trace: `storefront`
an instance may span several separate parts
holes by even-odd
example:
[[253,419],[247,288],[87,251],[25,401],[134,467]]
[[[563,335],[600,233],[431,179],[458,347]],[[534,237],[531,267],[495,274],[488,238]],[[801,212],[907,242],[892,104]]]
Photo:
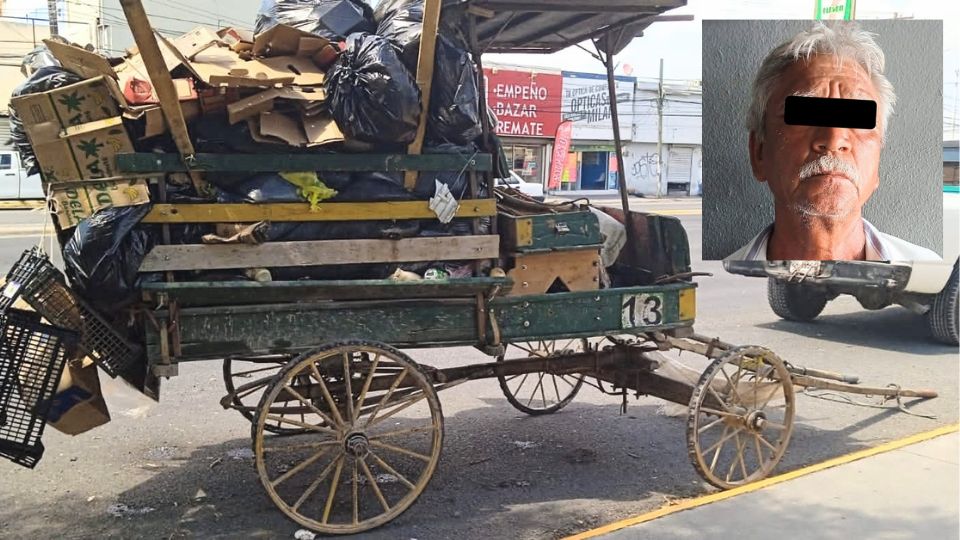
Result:
[[487,86],[487,101],[497,118],[496,132],[501,139],[508,162],[513,170],[525,180],[543,185],[547,174],[548,147],[552,142],[561,120],[561,92],[563,80],[561,74],[542,71],[526,71],[494,67],[484,69]]
[[[612,191],[618,189],[618,171],[608,84],[606,76],[592,73],[563,72],[563,97],[562,102],[563,120],[573,121],[572,134],[573,141],[561,178],[560,191]],[[635,78],[618,76],[615,80],[618,112],[621,120],[620,132],[621,138],[625,143],[630,140]]]

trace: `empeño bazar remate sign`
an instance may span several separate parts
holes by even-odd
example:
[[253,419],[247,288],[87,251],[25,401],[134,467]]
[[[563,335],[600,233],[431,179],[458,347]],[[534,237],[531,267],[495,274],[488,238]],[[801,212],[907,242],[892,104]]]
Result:
[[516,137],[553,137],[561,121],[561,98],[563,79],[560,74],[543,73],[496,68],[485,68],[484,73],[487,85],[487,103],[497,117],[496,133],[501,136]]

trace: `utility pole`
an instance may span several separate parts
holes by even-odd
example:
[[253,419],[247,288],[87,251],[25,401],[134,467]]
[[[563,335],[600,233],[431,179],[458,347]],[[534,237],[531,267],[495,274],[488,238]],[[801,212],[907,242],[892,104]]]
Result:
[[663,120],[663,104],[664,100],[663,79],[663,74],[664,62],[661,57],[660,62],[657,103],[658,121],[657,162],[658,171],[657,178],[657,185],[656,196],[659,200],[661,196],[663,167],[662,158],[662,142]]
[[58,21],[57,4],[57,0],[48,0],[47,4],[50,36],[59,35]]

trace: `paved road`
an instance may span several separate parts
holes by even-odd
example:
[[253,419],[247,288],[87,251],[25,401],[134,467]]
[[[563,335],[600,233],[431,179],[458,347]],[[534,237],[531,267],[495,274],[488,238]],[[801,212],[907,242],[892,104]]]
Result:
[[[442,393],[446,438],[439,468],[419,502],[393,522],[364,536],[373,539],[557,538],[658,507],[668,501],[709,491],[687,461],[683,419],[651,397],[629,398],[626,416],[619,414],[620,400],[586,387],[572,404],[557,415],[527,418],[507,405],[494,381],[476,381]],[[48,452],[36,470],[24,470],[0,462],[0,536],[93,538],[116,537],[292,538],[298,527],[277,512],[262,491],[249,456],[249,426],[236,412],[221,410],[220,366],[212,362],[181,366],[181,375],[164,383],[163,400],[143,418],[130,418],[115,406],[113,423],[73,439],[50,430],[44,439]],[[700,261],[701,222],[695,199],[672,202],[633,200],[633,206],[679,214],[689,234],[695,270],[713,272],[715,277],[699,279],[697,331],[736,343],[765,344],[791,363],[861,375],[865,383],[937,388],[942,397],[910,407],[914,412],[937,415],[936,420],[906,415],[893,409],[854,406],[799,395],[798,424],[781,472],[959,420],[957,349],[931,343],[922,319],[897,306],[867,313],[852,298],[833,301],[816,324],[795,324],[778,320],[767,307],[763,280],[727,275],[718,263]],[[471,348],[409,351],[418,362],[443,367],[485,360]],[[0,238],[0,267],[5,268],[36,238]],[[0,213],[0,224],[24,224],[37,215]]]

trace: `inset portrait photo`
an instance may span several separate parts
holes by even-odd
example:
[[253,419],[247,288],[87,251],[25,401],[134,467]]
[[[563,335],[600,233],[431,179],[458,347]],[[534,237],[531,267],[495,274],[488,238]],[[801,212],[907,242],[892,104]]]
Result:
[[803,21],[763,20],[736,21],[704,20],[703,27],[703,259],[708,260],[859,260],[878,261],[941,260],[943,235],[942,180],[942,20]]

